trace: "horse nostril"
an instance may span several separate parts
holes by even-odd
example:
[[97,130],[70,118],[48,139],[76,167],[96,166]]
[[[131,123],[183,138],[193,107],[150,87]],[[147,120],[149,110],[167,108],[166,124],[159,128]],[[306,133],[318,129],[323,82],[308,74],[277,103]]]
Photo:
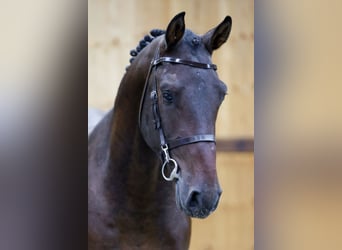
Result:
[[196,191],[192,191],[189,197],[188,202],[188,206],[189,208],[193,208],[198,206],[201,205],[200,196],[200,192]]

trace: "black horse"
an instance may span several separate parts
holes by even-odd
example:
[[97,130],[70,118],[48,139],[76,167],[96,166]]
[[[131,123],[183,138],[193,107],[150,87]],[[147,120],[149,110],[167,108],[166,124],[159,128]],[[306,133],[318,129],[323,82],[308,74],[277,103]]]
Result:
[[190,217],[205,218],[216,209],[221,193],[216,171],[215,125],[218,109],[226,94],[228,88],[218,77],[215,65],[211,63],[211,53],[226,42],[230,33],[232,21],[228,15],[217,27],[200,36],[185,28],[183,12],[173,18],[165,31],[155,30],[150,33],[155,37],[147,36],[131,54],[133,58],[121,82],[113,109],[99,122],[90,135],[88,148],[89,208],[89,249],[189,249],[191,225]]

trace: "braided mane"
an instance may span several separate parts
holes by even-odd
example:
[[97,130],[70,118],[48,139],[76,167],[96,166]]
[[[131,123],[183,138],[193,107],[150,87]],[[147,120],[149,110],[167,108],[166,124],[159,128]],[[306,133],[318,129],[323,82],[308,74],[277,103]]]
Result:
[[[132,56],[129,61],[130,63],[131,64],[139,53],[141,51],[148,45],[157,37],[166,33],[164,32],[166,31],[158,29],[154,29],[150,31],[150,34],[143,36],[145,37],[141,40],[140,41],[136,48],[130,51],[130,55]],[[127,66],[126,69],[127,70],[129,66]]]

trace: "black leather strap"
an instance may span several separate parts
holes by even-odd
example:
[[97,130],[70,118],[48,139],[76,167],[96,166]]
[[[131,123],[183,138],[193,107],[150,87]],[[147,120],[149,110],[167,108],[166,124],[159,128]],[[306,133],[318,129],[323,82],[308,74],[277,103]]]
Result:
[[214,64],[208,64],[191,61],[181,59],[177,58],[167,57],[162,57],[155,59],[152,63],[154,64],[152,65],[157,65],[163,62],[173,63],[177,64],[181,64],[190,66],[199,68],[208,69],[212,69],[217,70],[217,66]]
[[178,147],[181,146],[194,143],[201,142],[215,142],[215,136],[212,134],[201,134],[203,135],[198,135],[182,138],[177,139],[173,140],[167,140],[169,149],[173,149]]

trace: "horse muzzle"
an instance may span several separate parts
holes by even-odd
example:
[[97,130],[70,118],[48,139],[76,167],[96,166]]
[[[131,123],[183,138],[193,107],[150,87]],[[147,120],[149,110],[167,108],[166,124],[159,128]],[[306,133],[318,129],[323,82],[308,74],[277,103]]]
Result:
[[209,216],[217,208],[222,191],[220,188],[212,190],[191,189],[185,197],[180,194],[178,185],[176,185],[176,197],[177,203],[181,210],[182,210],[189,216],[197,218],[205,218]]

